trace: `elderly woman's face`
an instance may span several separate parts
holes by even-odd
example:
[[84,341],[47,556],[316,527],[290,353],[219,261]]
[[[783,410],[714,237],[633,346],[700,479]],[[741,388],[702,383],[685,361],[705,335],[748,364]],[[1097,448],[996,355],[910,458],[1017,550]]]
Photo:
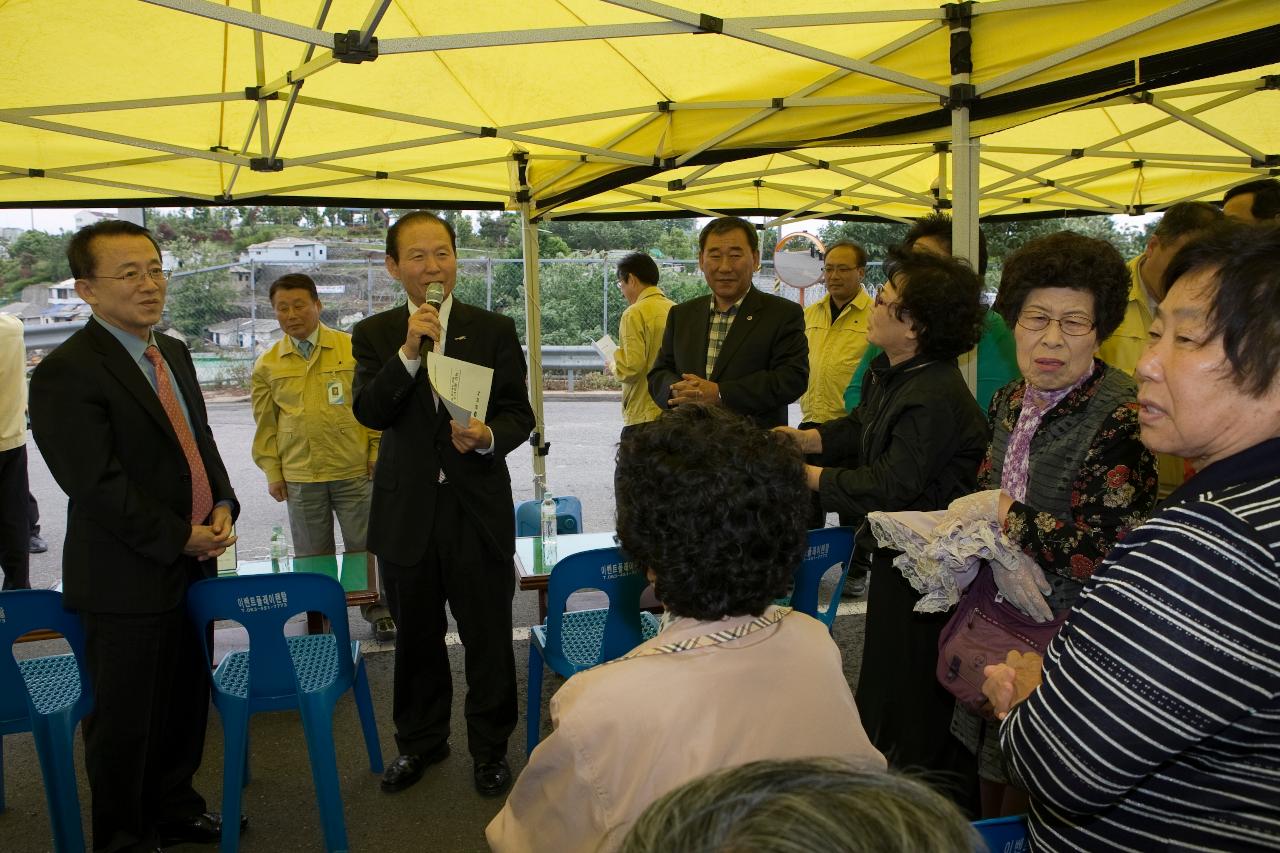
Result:
[[1090,292],[1065,287],[1048,287],[1031,290],[1021,309],[1014,331],[1018,364],[1023,376],[1031,386],[1044,391],[1060,390],[1071,386],[1091,369],[1093,356],[1098,344],[1095,320],[1094,298]]
[[1280,382],[1273,382],[1271,390],[1260,397],[1249,396],[1237,386],[1220,337],[1207,338],[1208,309],[1217,290],[1213,272],[1199,272],[1180,278],[1160,304],[1150,329],[1148,345],[1136,368],[1142,442],[1152,450],[1189,458],[1198,469],[1275,436],[1280,405]]
[[911,324],[911,317],[905,313],[897,316],[901,295],[907,284],[905,276],[897,274],[877,292],[873,309],[868,320],[867,340],[885,351],[893,365],[918,353],[918,340]]

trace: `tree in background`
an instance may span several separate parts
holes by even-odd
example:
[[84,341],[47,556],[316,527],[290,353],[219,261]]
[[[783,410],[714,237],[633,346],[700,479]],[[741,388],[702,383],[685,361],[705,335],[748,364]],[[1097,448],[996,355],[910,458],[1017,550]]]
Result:
[[17,298],[24,287],[34,284],[55,283],[69,278],[71,274],[65,253],[71,234],[50,235],[40,231],[29,230],[14,238],[8,245],[8,260],[0,261],[0,281],[5,299]]
[[235,292],[224,282],[224,274],[211,272],[177,277],[171,281],[166,302],[166,311],[170,324],[192,338],[205,340],[209,326],[240,314],[234,303]]
[[[1126,259],[1142,253],[1154,224],[1139,228],[1120,228],[1110,216],[1093,217],[1064,217],[1033,220],[983,222],[980,226],[987,240],[988,250],[987,290],[994,291],[998,285],[1004,259],[1015,250],[1036,237],[1064,230],[1069,230],[1111,242]],[[899,245],[906,235],[910,225],[894,223],[831,221],[820,229],[819,236],[825,245],[830,245],[840,239],[850,239],[865,247],[872,262],[883,260],[890,248]],[[884,279],[876,269],[868,272],[868,284],[878,285]]]
[[[698,221],[692,218],[604,221],[546,221],[537,223],[540,257],[546,261],[572,257],[593,258],[593,264],[541,263],[542,325],[546,343],[578,346],[607,332],[616,337],[618,319],[626,305],[614,284],[616,262],[600,257],[610,252],[647,251],[660,261],[662,289],[678,303],[708,292],[696,265]],[[376,310],[393,298],[380,265],[386,222],[408,211],[400,209],[224,206],[147,211],[147,221],[163,248],[177,256],[185,271],[234,264],[247,246],[285,236],[310,236],[330,243],[330,258],[360,265],[356,272],[337,266],[320,268],[317,273],[349,288],[346,305],[333,297],[333,306],[349,313]],[[472,304],[486,305],[516,320],[522,340],[525,334],[525,290],[521,263],[492,263],[492,287],[486,285],[485,268],[473,260],[487,256],[496,261],[515,261],[521,257],[521,222],[516,212],[439,211],[457,232],[460,258],[474,261],[460,266],[458,297]],[[1067,228],[1110,241],[1128,258],[1141,253],[1150,229],[1126,228],[1108,216],[982,223],[990,251],[988,290],[995,290],[1005,256],[1033,237]],[[250,296],[232,287],[232,273],[219,270],[175,278],[170,290],[170,322],[187,334],[204,337],[209,326],[225,319],[251,315]],[[67,236],[28,232],[10,242],[8,260],[0,261],[0,296],[15,298],[25,284],[63,280],[71,275],[64,259]],[[908,224],[833,221],[813,226],[825,244],[851,238],[867,248],[872,261],[878,261],[906,235]],[[759,232],[762,259],[768,261],[779,238],[777,228]],[[264,285],[271,277],[258,270],[258,316],[266,316]],[[867,279],[874,288],[881,280],[876,267]],[[366,296],[366,282],[376,282],[374,293]],[[372,275],[363,265],[372,257]],[[403,294],[393,287],[395,300]]]
[[[235,292],[227,283],[227,271],[221,270],[191,274],[178,274],[170,281],[166,303],[166,311],[170,324],[190,337],[201,340],[205,339],[209,326],[241,314],[235,303]],[[162,244],[178,261],[181,269],[193,270],[226,262],[227,249],[225,245],[210,241],[194,242],[183,236]]]

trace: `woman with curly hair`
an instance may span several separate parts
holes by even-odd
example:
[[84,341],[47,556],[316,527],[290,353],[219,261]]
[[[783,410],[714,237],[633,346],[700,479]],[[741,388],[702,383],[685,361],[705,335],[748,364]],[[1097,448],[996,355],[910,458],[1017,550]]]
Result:
[[677,787],[708,772],[756,760],[828,755],[870,770],[883,770],[886,760],[868,741],[844,675],[839,650],[821,622],[771,602],[786,594],[805,549],[808,503],[802,455],[778,433],[764,431],[721,407],[681,406],[622,435],[615,472],[618,535],[624,551],[648,573],[666,610],[661,633],[623,657],[572,677],[550,700],[554,732],[537,746],[503,809],[487,829],[488,842],[495,851],[609,851],[619,847],[628,828],[650,803]]
[[[1126,530],[1142,522],[1154,507],[1157,491],[1155,457],[1140,442],[1135,383],[1127,374],[1095,358],[1097,347],[1117,328],[1125,312],[1131,277],[1120,254],[1108,242],[1065,231],[1032,240],[1007,259],[994,307],[1013,330],[1022,377],[996,392],[989,409],[993,438],[979,472],[980,487],[992,491],[990,507],[1008,539],[1038,563],[1051,590],[1030,615],[1041,620],[1069,611],[1089,577]],[[997,725],[956,706],[951,730],[978,758],[983,817],[1026,811],[1025,794],[1011,786],[999,745]]]
[[[989,438],[985,420],[957,365],[957,357],[973,347],[981,335],[984,315],[978,277],[965,262],[928,252],[893,253],[885,267],[889,280],[879,292],[868,326],[868,340],[882,349],[866,375],[860,405],[848,415],[810,430],[785,429],[805,453],[821,454],[821,461],[844,467],[807,467],[808,486],[819,494],[824,509],[862,519],[870,511],[937,510],[976,488],[975,474]],[[918,595],[892,564],[895,551],[878,548],[864,524],[858,540],[859,550],[872,556],[862,665],[856,692],[857,705],[872,741],[896,768],[927,769],[964,806],[971,804],[971,791],[948,783],[962,781],[972,789],[972,761],[947,732],[953,701],[934,678],[938,637],[947,615],[913,613]]]

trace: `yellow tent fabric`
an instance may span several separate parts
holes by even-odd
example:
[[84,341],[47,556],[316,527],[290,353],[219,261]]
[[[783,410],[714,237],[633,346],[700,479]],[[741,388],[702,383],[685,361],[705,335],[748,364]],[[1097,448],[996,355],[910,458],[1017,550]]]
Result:
[[[9,54],[0,69],[0,206],[67,204],[326,203],[512,208],[528,200],[535,211],[560,216],[583,199],[705,158],[740,159],[761,151],[849,144],[907,146],[860,165],[874,173],[897,168],[877,192],[911,189],[907,204],[878,206],[877,215],[912,216],[940,170],[932,145],[951,138],[942,97],[973,95],[972,135],[1012,134],[1008,148],[1065,148],[1078,132],[1105,136],[1106,113],[1087,129],[1062,110],[1149,83],[1187,87],[1187,81],[1280,62],[1273,4],[1264,0],[1009,0],[944,6],[912,0],[714,0],[659,3],[648,0],[502,0],[480,4],[455,0],[335,0],[330,4],[277,0],[154,0],[132,3],[97,0],[9,0],[0,3],[0,28]],[[1041,195],[1027,210],[1082,206],[1079,193]],[[972,38],[969,75],[953,75],[952,52]],[[1198,153],[1222,154],[1222,141],[1203,133],[1189,143]],[[1274,136],[1251,141],[1266,169]],[[691,204],[721,209],[738,203],[726,193],[726,204],[706,196]],[[1041,132],[1031,120],[1047,116],[1067,122]],[[1041,155],[1001,154],[1017,169]],[[1158,186],[1180,182],[1147,174],[1145,196]],[[788,212],[804,202],[803,195],[775,207]],[[857,182],[843,175],[830,191]]]
[[[1280,64],[1188,84],[1114,98],[1064,111],[982,137],[979,213],[982,218],[1039,215],[1068,211],[1116,215],[1156,212],[1179,200],[1218,200],[1229,185],[1280,171],[1273,155],[1280,112]],[[926,214],[942,201],[950,201],[950,148],[916,145],[805,148],[706,166],[678,168],[541,211],[545,217],[603,217],[640,214],[656,217],[726,213],[773,215],[777,222],[833,217],[868,217],[906,221]]]

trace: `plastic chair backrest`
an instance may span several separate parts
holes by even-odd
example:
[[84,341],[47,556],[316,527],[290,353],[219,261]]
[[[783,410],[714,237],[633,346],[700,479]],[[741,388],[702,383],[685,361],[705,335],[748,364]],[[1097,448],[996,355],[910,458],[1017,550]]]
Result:
[[1023,853],[1027,848],[1027,829],[1025,815],[1015,815],[978,821],[972,824],[986,846],[985,850],[989,853]]
[[[548,584],[546,659],[553,669],[578,671],[625,654],[642,642],[642,628],[640,616],[640,597],[649,584],[647,577],[634,562],[616,546],[584,551],[564,557],[553,567]],[[563,619],[569,597],[575,592],[584,589],[597,589],[608,595],[609,605],[599,659],[586,665],[570,662],[564,656],[562,640]]]
[[32,631],[46,629],[58,632],[65,638],[74,655],[80,680],[80,693],[73,710],[73,719],[81,719],[92,707],[92,694],[85,665],[85,642],[83,629],[78,616],[63,609],[62,593],[52,590],[11,590],[0,592],[0,733],[10,733],[30,730],[27,686],[12,653],[12,646],[20,637]]
[[[580,500],[573,496],[556,496],[554,500],[557,508],[557,530],[559,534],[577,534],[582,532],[582,506]],[[541,535],[541,502],[536,500],[522,502],[516,506],[516,535],[523,537]]]
[[[812,616],[830,627],[834,620],[840,599],[840,594],[848,572],[855,546],[855,533],[853,527],[843,526],[809,530],[805,554],[794,575],[794,588],[790,604],[794,609]],[[819,593],[821,582],[826,573],[836,566],[842,567],[840,577],[832,591],[831,599],[825,612],[819,610]]]
[[[350,641],[345,592],[338,580],[319,574],[299,572],[205,579],[193,584],[188,593],[188,610],[197,627],[201,643],[206,643],[205,626],[215,620],[235,620],[247,630],[250,642],[249,701],[292,695],[298,692],[294,667],[284,633],[285,623],[296,614],[309,611],[322,613],[328,619],[339,650],[350,649]],[[354,675],[354,665],[350,654],[340,653],[336,657],[339,670],[330,685],[349,686]]]

